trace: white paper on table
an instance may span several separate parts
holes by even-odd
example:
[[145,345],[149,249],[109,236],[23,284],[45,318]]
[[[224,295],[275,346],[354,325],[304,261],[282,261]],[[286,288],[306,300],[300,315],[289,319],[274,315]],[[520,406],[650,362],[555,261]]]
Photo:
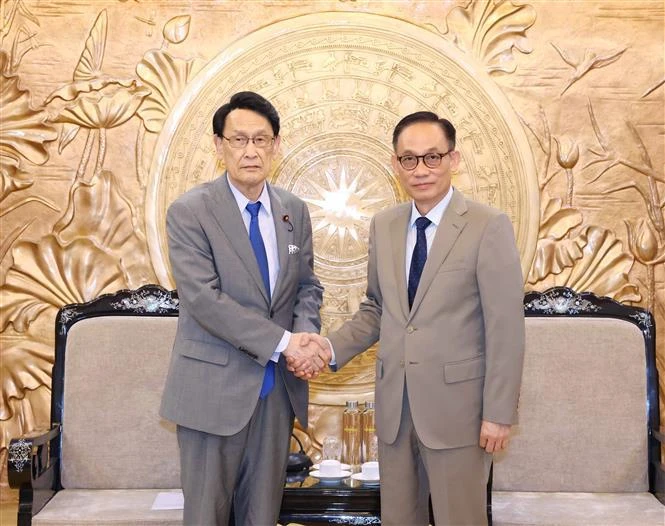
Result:
[[151,510],[175,510],[184,508],[184,497],[182,491],[175,492],[162,492],[158,493],[154,501]]

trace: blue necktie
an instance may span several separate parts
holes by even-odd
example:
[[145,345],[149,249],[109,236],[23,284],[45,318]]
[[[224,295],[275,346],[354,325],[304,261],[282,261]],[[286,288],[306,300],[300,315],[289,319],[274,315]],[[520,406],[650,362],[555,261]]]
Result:
[[427,257],[427,242],[425,230],[432,222],[426,217],[419,217],[415,223],[417,230],[417,239],[414,248],[411,261],[408,282],[408,294],[409,308],[411,308],[414,300],[421,276]]
[[[249,237],[259,268],[269,301],[270,301],[270,284],[268,260],[263,240],[259,226],[258,214],[262,203],[259,201],[255,203],[249,203],[245,206],[251,216],[249,231]],[[271,360],[266,365],[262,387],[261,386],[260,398],[265,398],[274,387],[275,373],[275,362]]]

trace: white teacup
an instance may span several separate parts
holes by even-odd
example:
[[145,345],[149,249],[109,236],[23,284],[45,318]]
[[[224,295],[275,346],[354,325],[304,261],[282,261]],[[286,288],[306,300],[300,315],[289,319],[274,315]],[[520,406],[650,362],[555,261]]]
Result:
[[319,467],[319,471],[321,476],[328,477],[337,477],[341,476],[341,465],[340,461],[332,459],[321,460]]
[[364,478],[369,479],[379,479],[379,463],[376,461],[370,461],[362,464],[361,468],[361,472]]

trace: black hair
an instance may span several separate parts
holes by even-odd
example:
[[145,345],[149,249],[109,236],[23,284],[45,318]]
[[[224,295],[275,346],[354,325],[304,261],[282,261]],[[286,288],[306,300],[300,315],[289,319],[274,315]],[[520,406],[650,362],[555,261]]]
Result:
[[220,138],[224,132],[225,120],[229,113],[236,109],[244,109],[253,111],[265,117],[269,122],[272,128],[274,136],[278,136],[280,128],[280,120],[276,109],[267,99],[256,93],[248,91],[234,93],[229,102],[219,107],[215,113],[212,120],[213,128],[213,133]]
[[447,140],[450,150],[454,150],[456,142],[456,130],[452,123],[446,119],[437,117],[439,116],[434,113],[429,111],[419,111],[406,116],[400,120],[394,129],[392,138],[393,148],[396,149],[398,139],[403,130],[410,125],[421,122],[431,122],[439,124]]

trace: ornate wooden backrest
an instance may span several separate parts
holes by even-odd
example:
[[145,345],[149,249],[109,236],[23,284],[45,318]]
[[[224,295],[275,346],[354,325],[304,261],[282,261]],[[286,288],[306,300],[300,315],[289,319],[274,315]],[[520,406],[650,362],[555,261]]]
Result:
[[[529,293],[524,297],[527,320],[527,348],[524,383],[520,403],[520,422],[508,454],[497,459],[494,477],[494,489],[561,491],[642,491],[653,487],[652,461],[660,458],[659,448],[648,429],[658,429],[658,378],[655,364],[654,319],[648,312],[587,293],[578,294],[568,288],[555,288],[542,293]],[[175,487],[179,484],[177,446],[172,426],[159,419],[157,410],[177,322],[178,302],[176,293],[152,285],[133,291],[121,291],[81,305],[71,305],[61,309],[56,322],[56,355],[53,375],[52,422],[63,422],[62,455],[62,484],[90,487],[135,487],[146,482],[156,487]],[[107,471],[91,468],[91,460],[108,467]]]
[[659,458],[659,448],[649,431],[658,428],[658,381],[655,363],[654,320],[648,312],[587,293],[578,294],[568,288],[555,288],[542,293],[528,293],[525,297],[526,331],[526,349],[519,418],[509,450],[495,459],[494,489],[511,491],[634,492],[647,491],[653,487],[652,461]]
[[66,488],[180,488],[178,451],[174,425],[159,418],[158,410],[177,325],[178,301],[176,294],[155,286],[146,286],[134,291],[125,291],[103,296],[87,304],[67,306],[60,311],[56,324],[57,335],[52,398],[52,422],[62,422],[61,457],[61,485]]

